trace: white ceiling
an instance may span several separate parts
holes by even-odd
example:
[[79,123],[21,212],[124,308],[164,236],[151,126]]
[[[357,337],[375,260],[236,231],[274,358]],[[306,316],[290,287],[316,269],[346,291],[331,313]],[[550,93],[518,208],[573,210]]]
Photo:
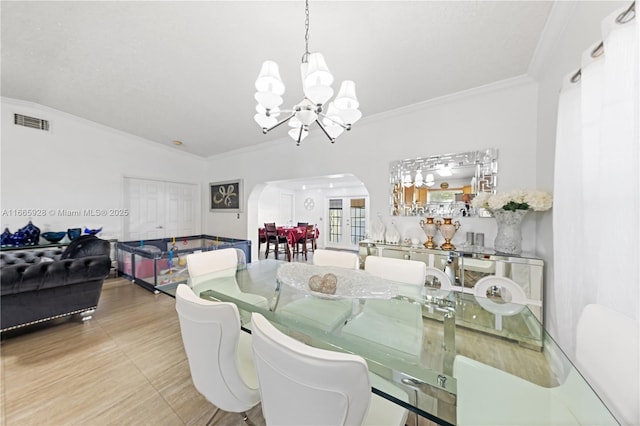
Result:
[[[253,119],[255,108],[253,84],[265,59],[278,61],[286,88],[284,108],[302,100],[298,65],[304,49],[304,1],[257,1],[140,1],[61,2],[7,1],[1,2],[2,96],[38,103],[169,146],[177,139],[185,143],[179,149],[205,157],[283,137],[287,129],[278,129],[265,136]],[[310,51],[322,51],[335,78],[334,91],[343,79],[355,80],[364,120],[382,112],[521,75],[526,74],[553,2],[541,1],[310,1]]]

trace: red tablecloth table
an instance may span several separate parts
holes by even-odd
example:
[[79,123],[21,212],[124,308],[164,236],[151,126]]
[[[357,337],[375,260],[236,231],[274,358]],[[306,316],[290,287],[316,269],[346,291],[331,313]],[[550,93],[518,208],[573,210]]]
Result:
[[[278,235],[286,237],[288,242],[290,246],[294,246],[301,238],[303,238],[306,232],[306,227],[295,227],[277,226]],[[259,243],[266,242],[265,229],[264,227],[259,228]],[[316,237],[317,239],[319,235],[319,232],[317,227],[315,227]]]

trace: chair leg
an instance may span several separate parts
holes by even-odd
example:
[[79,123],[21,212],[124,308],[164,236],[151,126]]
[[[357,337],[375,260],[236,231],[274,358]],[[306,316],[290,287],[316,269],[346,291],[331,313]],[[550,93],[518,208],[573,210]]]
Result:
[[256,426],[250,418],[249,420],[248,414],[245,412],[240,413],[242,414],[243,418],[243,422],[247,424],[249,426]]

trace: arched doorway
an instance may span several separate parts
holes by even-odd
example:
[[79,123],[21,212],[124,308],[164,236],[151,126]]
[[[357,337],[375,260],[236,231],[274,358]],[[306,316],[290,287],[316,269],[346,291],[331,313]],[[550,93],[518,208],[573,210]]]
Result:
[[295,224],[304,222],[316,224],[320,232],[318,243],[319,248],[357,249],[357,243],[364,238],[368,229],[369,217],[369,193],[362,181],[352,174],[335,174],[337,175],[320,176],[265,182],[255,186],[249,195],[247,203],[247,233],[252,241],[252,259],[259,259],[264,256],[258,253],[258,229],[266,222],[275,222],[279,225]]

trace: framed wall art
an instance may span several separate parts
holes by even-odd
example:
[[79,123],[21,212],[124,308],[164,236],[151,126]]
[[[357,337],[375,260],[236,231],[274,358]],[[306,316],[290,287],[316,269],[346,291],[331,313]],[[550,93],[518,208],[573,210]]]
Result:
[[243,180],[241,179],[227,181],[210,183],[210,211],[215,212],[228,212],[239,213],[243,211]]

